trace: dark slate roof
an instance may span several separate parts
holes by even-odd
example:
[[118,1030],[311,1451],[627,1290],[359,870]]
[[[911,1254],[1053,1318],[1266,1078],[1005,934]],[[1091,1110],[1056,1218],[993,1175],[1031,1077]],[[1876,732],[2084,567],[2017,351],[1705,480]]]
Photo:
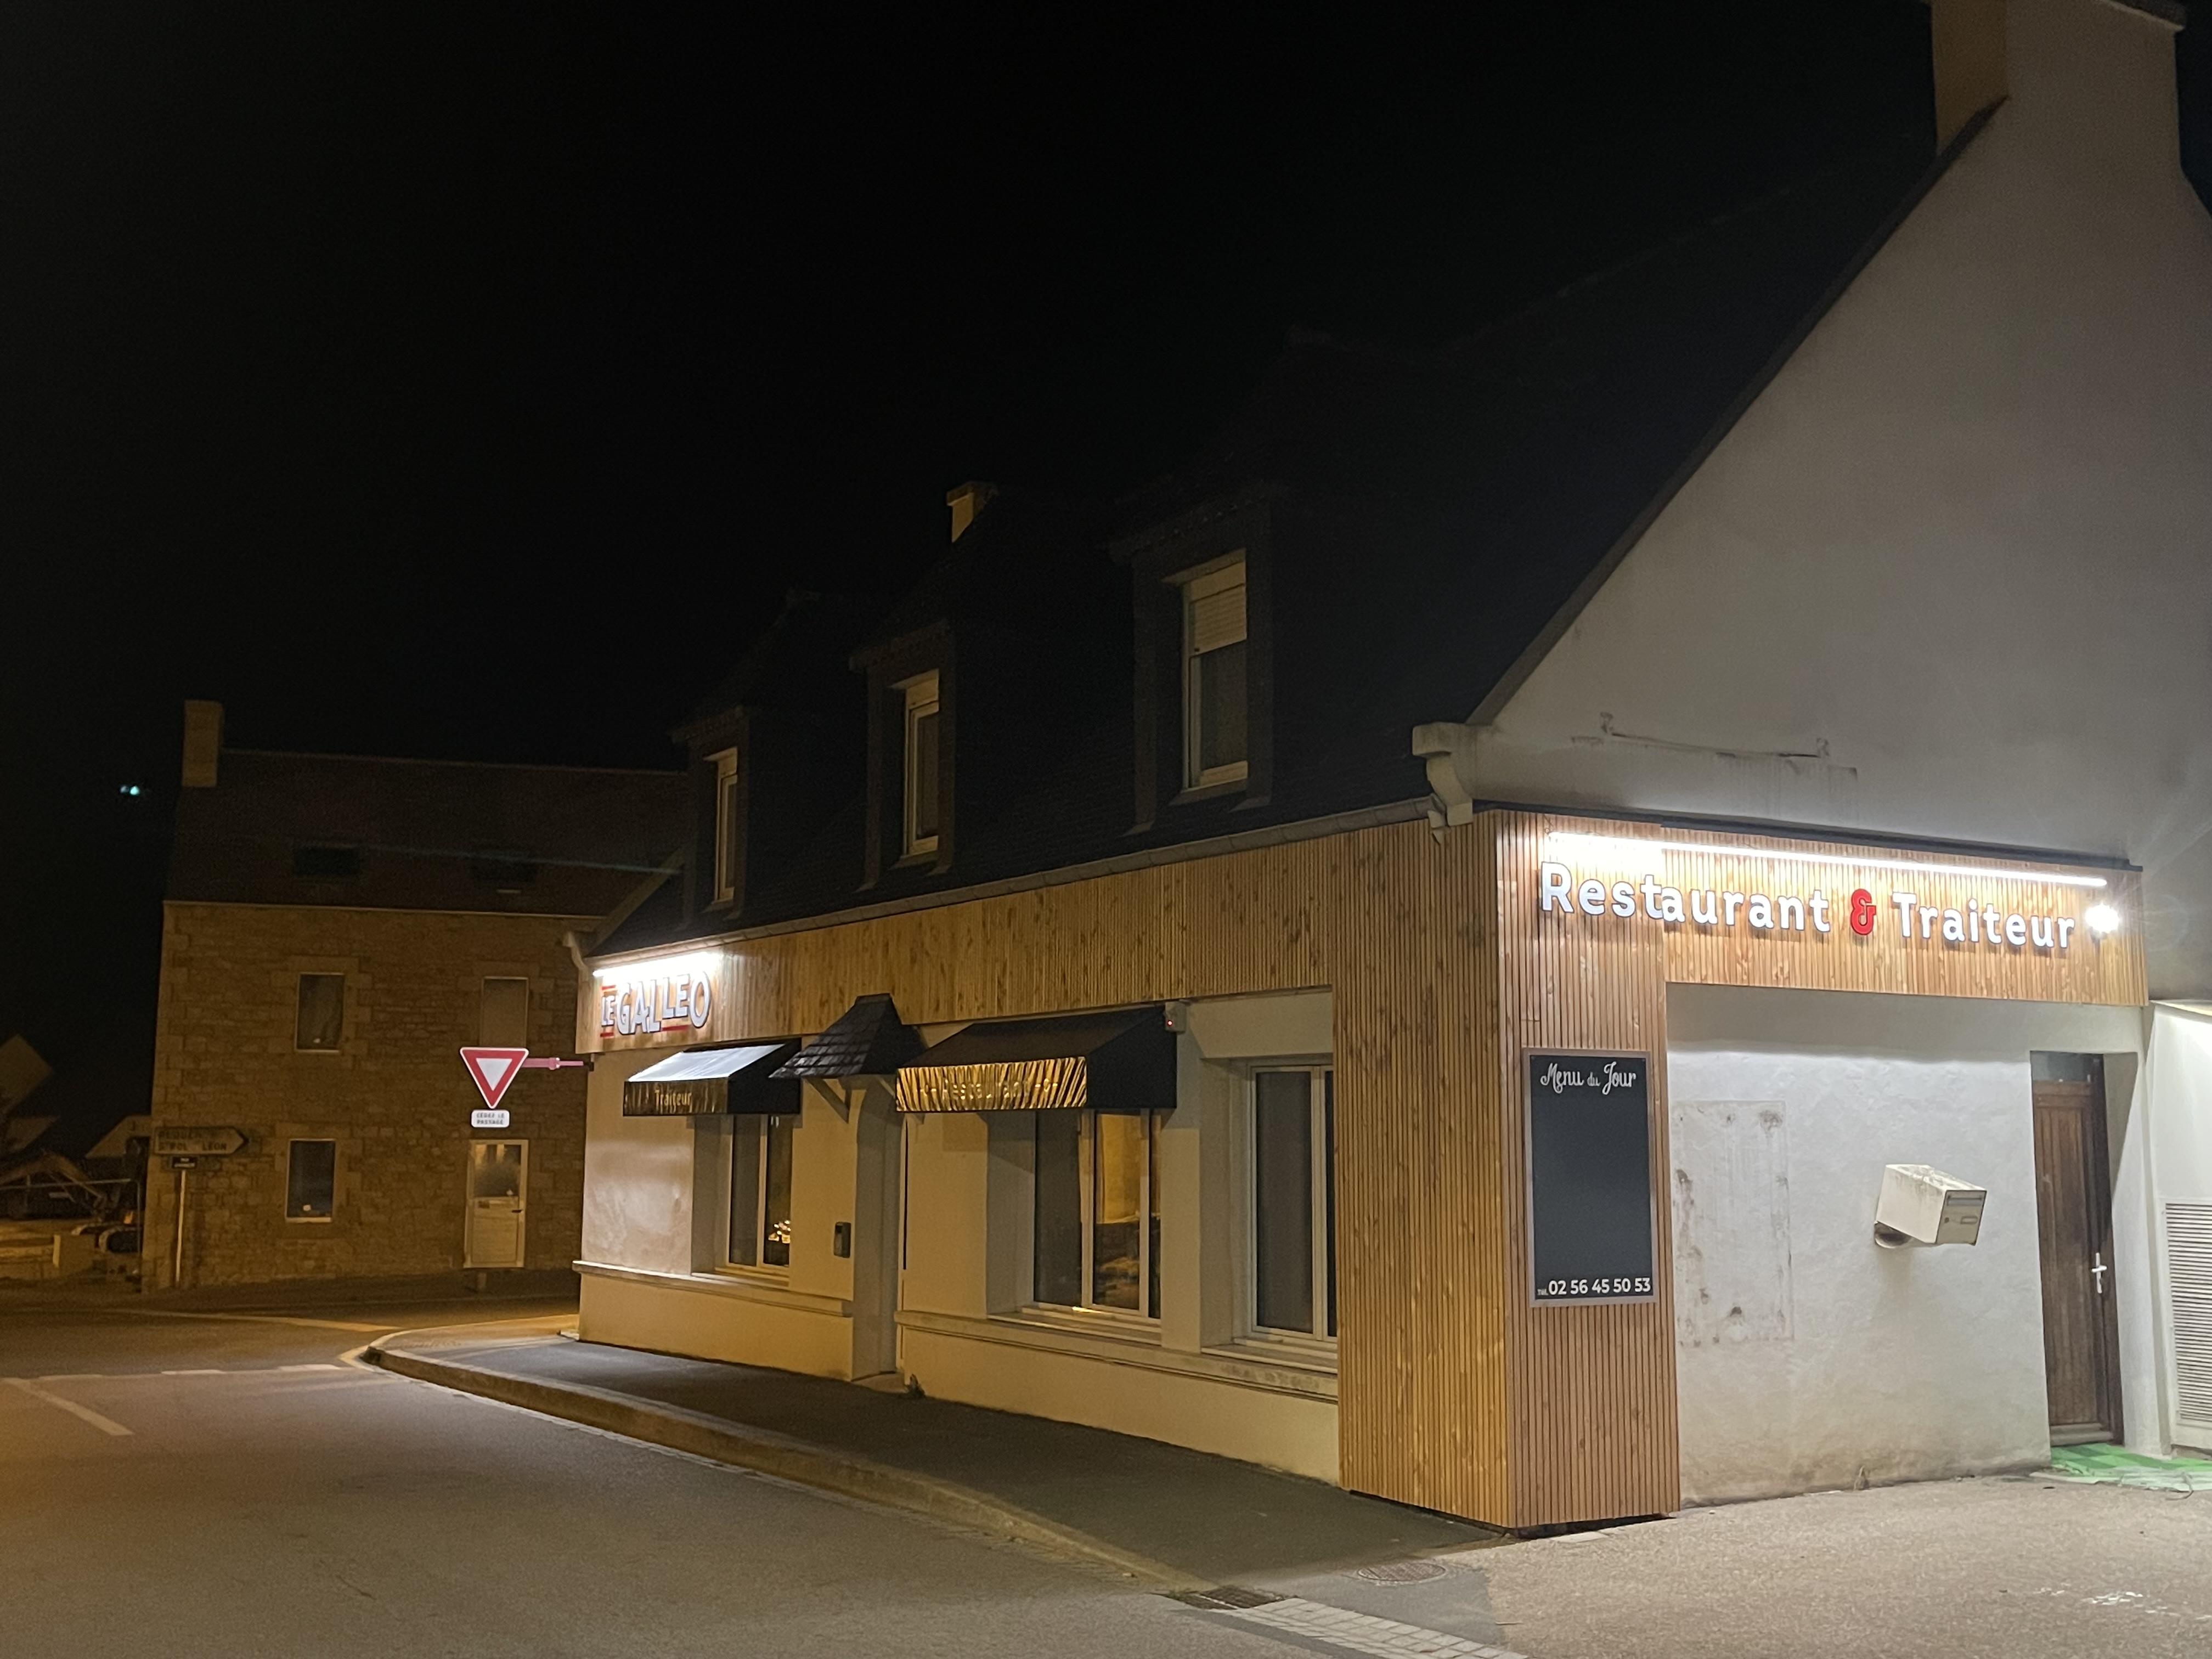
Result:
[[[1231,501],[1261,500],[1273,517],[1276,650],[1273,789],[1264,804],[1232,797],[1163,810],[1150,830],[1132,832],[1133,753],[1126,595],[1117,616],[1121,643],[1094,642],[1069,669],[1118,688],[1093,716],[1058,731],[1018,783],[979,803],[956,776],[961,826],[952,870],[898,870],[862,890],[862,804],[857,796],[748,908],[740,926],[766,925],[1421,798],[1427,786],[1409,735],[1423,721],[1464,719],[1496,692],[1670,499],[1935,177],[1924,135],[1902,135],[1544,299],[1474,336],[1435,351],[1392,351],[1300,335],[1219,438],[1187,467],[1123,501],[1118,547],[1132,551]],[[977,520],[968,556],[945,561],[877,629],[879,641],[921,626],[973,586],[995,503]],[[729,922],[639,910],[599,947],[623,951],[726,930]]]
[[538,914],[594,918],[606,915],[671,855],[689,831],[690,787],[681,773],[420,761],[224,750],[216,787],[181,791],[167,893],[174,900]]
[[890,1073],[911,1061],[925,1046],[917,1033],[900,1020],[890,994],[874,994],[860,996],[848,1010],[774,1075],[781,1078],[838,1078]]
[[745,649],[728,674],[695,707],[678,732],[687,732],[740,707],[774,708],[809,705],[836,692],[850,678],[844,658],[887,607],[882,600],[845,592],[823,593],[793,590],[775,617]]

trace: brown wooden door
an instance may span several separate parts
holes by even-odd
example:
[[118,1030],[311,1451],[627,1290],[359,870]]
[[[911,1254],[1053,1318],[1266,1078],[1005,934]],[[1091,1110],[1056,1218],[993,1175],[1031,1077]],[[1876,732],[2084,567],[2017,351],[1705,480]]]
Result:
[[2108,1170],[2101,1086],[2096,1082],[2036,1081],[2033,1084],[2045,1346],[2051,1439],[2054,1444],[2118,1439],[2122,1433]]

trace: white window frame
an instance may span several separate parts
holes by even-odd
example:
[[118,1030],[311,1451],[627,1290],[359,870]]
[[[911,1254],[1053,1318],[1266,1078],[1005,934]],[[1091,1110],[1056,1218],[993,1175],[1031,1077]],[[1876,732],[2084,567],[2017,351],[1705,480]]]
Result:
[[[749,1263],[732,1259],[732,1231],[736,1211],[737,1152],[742,1143],[738,1133],[738,1115],[732,1115],[723,1149],[722,1179],[723,1203],[717,1253],[721,1272],[738,1275],[786,1281],[791,1272],[790,1264],[774,1264],[760,1259]],[[756,1257],[765,1257],[769,1129],[770,1120],[784,1122],[792,1138],[794,1237],[786,1243],[795,1247],[797,1147],[796,1134],[801,1121],[801,1113],[742,1115],[760,1126],[754,1146],[752,1212],[755,1218],[753,1249]]]
[[[1073,1304],[1037,1300],[1036,1282],[1035,1182],[1038,1175],[1032,1162],[1030,1247],[1030,1299],[1022,1311],[1034,1316],[1115,1321],[1157,1330],[1161,1316],[1152,1309],[1150,1291],[1153,1268],[1151,1222],[1156,1176],[1158,1122],[1172,1115],[1164,1109],[1116,1115],[1143,1117],[1146,1152],[1139,1198],[1139,1307],[1133,1310],[1096,1303],[1095,1226],[1098,1110],[1083,1108],[1079,1114],[1079,1219],[1080,1234],[1079,1302]],[[1166,1285],[1162,1284],[1161,1301],[1166,1300]]]
[[736,846],[737,813],[736,789],[738,775],[738,753],[733,747],[707,757],[715,769],[714,802],[714,902],[730,902],[737,894]]
[[902,856],[912,859],[935,854],[939,848],[945,804],[941,754],[937,775],[938,799],[935,805],[939,830],[926,835],[919,833],[919,726],[922,719],[933,715],[942,719],[941,679],[939,671],[933,670],[898,684],[893,689],[903,695],[902,756]]
[[[1249,641],[1247,554],[1240,550],[1171,579],[1180,589],[1182,619],[1182,670],[1183,714],[1184,784],[1187,788],[1202,788],[1244,781],[1249,777],[1249,758],[1211,768],[1200,767],[1203,714],[1200,666],[1205,652],[1199,650],[1196,623],[1199,602],[1234,587],[1245,596],[1245,616],[1234,639],[1218,640],[1210,649]],[[1247,717],[1246,745],[1249,755],[1251,742],[1248,651]]]
[[[1285,1344],[1335,1353],[1338,1337],[1329,1330],[1333,1310],[1328,1267],[1331,1229],[1329,1110],[1333,1097],[1333,1061],[1255,1063],[1245,1080],[1241,1142],[1242,1247],[1239,1334],[1243,1341]],[[1309,1201],[1310,1212],[1313,1328],[1305,1331],[1261,1325],[1258,1316],[1259,1249],[1258,1231],[1258,1077],[1264,1073],[1302,1073],[1309,1075],[1310,1149]]]

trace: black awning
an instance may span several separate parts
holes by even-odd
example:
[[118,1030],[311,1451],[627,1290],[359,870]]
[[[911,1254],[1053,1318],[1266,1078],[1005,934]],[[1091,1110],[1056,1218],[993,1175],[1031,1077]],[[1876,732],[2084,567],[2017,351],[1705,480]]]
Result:
[[1173,1109],[1176,1103],[1175,1041],[1158,1004],[1103,1012],[976,1023],[928,1048],[898,1072],[898,1108],[908,1113],[1089,1109],[1114,1111]]
[[713,1114],[796,1115],[800,1109],[798,1085],[774,1074],[799,1048],[794,1040],[687,1048],[635,1073],[623,1085],[623,1109],[624,1116],[698,1115]]
[[910,1062],[923,1046],[919,1036],[900,1020],[890,994],[876,994],[858,998],[849,1009],[820,1035],[783,1063],[776,1074],[784,1079],[836,1079],[869,1075],[887,1075]]

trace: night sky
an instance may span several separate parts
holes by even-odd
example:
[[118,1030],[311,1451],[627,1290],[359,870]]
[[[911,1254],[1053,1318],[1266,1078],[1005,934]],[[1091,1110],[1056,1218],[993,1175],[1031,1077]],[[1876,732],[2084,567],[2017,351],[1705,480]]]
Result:
[[785,589],[896,585],[943,544],[945,488],[967,477],[1112,494],[1176,463],[1253,387],[1292,325],[1407,345],[1444,340],[1882,136],[1929,128],[1926,8],[1914,2],[1458,8],[1404,22],[1350,9],[1039,10],[1026,20],[729,7],[693,21],[642,7],[131,7],[18,0],[0,33],[0,1037],[21,1030],[62,1068],[49,1099],[94,1115],[145,1100],[161,890],[182,697],[222,700],[236,746],[611,764],[673,764],[665,733],[769,617]]

